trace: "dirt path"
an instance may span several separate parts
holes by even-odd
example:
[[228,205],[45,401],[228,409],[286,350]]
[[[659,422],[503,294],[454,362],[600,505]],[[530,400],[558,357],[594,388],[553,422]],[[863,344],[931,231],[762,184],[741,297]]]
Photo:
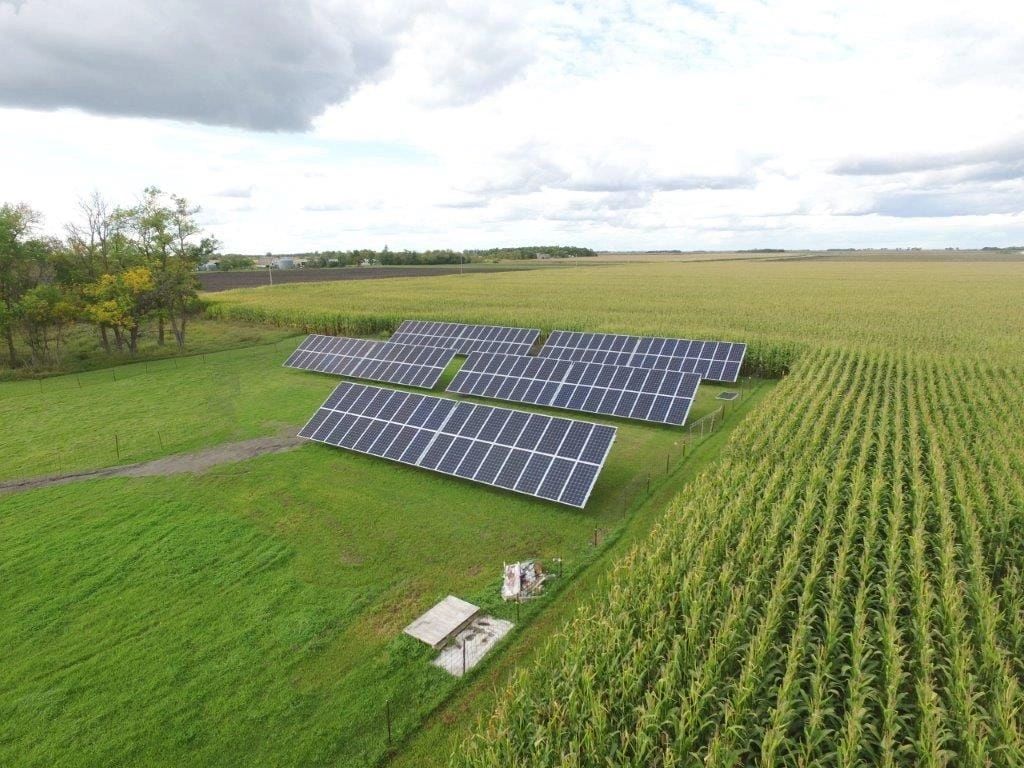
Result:
[[146,462],[10,481],[0,482],[0,493],[22,491],[100,478],[115,477],[142,477],[172,475],[182,473],[199,473],[218,465],[246,460],[265,454],[293,450],[306,442],[292,434],[283,436],[266,437],[224,444],[192,453],[177,454]]

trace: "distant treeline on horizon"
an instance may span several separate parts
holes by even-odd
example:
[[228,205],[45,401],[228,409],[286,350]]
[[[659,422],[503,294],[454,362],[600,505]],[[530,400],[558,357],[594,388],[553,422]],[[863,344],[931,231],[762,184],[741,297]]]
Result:
[[501,260],[521,260],[541,258],[563,258],[596,256],[593,249],[568,246],[526,246],[509,248],[474,249],[462,251],[447,249],[416,251],[405,250],[401,251],[362,249],[343,251],[332,250],[298,253],[268,253],[260,256],[250,255],[226,254],[224,258],[246,258],[255,260],[262,257],[305,259],[308,266],[346,266],[372,262],[383,265],[419,265],[452,264]]

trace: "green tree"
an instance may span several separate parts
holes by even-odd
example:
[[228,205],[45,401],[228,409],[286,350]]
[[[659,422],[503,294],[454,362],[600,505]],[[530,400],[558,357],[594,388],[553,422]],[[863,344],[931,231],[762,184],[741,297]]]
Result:
[[50,365],[60,365],[60,346],[63,341],[64,330],[76,317],[77,313],[74,301],[56,285],[43,283],[27,289],[13,309],[13,313],[31,353],[33,366],[40,368]]
[[86,316],[94,323],[104,325],[113,330],[118,350],[122,352],[126,346],[130,355],[136,354],[138,340],[143,320],[152,313],[157,303],[156,282],[149,267],[137,266],[126,269],[116,275],[106,274],[99,277],[97,281],[86,288],[85,293],[87,297]]
[[153,274],[156,301],[155,312],[158,324],[158,345],[164,345],[165,323],[169,322],[179,350],[185,347],[187,319],[196,308],[198,283],[195,273],[199,264],[216,253],[218,243],[212,238],[197,239],[202,233],[196,219],[200,209],[179,196],[165,196],[158,188],[150,187],[145,190],[143,200],[126,214],[138,248]]
[[25,204],[2,204],[0,208],[0,307],[0,329],[6,342],[9,363],[12,368],[19,364],[14,341],[14,334],[17,323],[16,306],[24,294],[38,282],[39,264],[48,244],[34,236],[40,220],[40,214]]

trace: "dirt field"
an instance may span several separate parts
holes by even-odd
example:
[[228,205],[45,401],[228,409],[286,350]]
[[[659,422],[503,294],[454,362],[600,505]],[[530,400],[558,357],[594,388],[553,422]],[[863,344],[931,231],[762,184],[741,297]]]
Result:
[[[270,274],[265,270],[200,273],[199,278],[202,291],[216,292],[238,288],[253,287],[270,284],[271,276],[274,284],[391,278],[435,276],[457,274],[461,271],[459,265],[447,266],[397,266],[367,267],[312,268],[282,270],[276,269]],[[466,265],[465,272],[486,272],[530,268],[534,265],[510,264],[478,264]]]

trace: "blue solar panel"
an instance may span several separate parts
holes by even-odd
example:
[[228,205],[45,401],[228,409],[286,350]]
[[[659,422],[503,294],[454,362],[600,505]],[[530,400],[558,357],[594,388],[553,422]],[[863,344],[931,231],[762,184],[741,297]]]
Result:
[[304,438],[452,475],[581,508],[585,506],[617,432],[614,427],[577,420],[547,416],[346,382],[337,387],[299,433]]
[[449,392],[647,421],[679,425],[685,423],[701,380],[699,374],[646,368],[637,368],[576,361],[484,353],[473,353],[448,387]]
[[529,352],[540,333],[539,329],[452,323],[429,321],[404,321],[392,336],[390,340],[394,342],[438,347],[455,350],[457,354],[465,355],[479,351],[525,355]]
[[733,382],[737,381],[747,347],[742,343],[646,337],[561,331],[553,331],[538,355],[546,359],[558,359],[696,373],[707,380]]
[[283,364],[287,367],[424,388],[433,388],[455,355],[455,351],[434,347],[312,334],[307,337]]

